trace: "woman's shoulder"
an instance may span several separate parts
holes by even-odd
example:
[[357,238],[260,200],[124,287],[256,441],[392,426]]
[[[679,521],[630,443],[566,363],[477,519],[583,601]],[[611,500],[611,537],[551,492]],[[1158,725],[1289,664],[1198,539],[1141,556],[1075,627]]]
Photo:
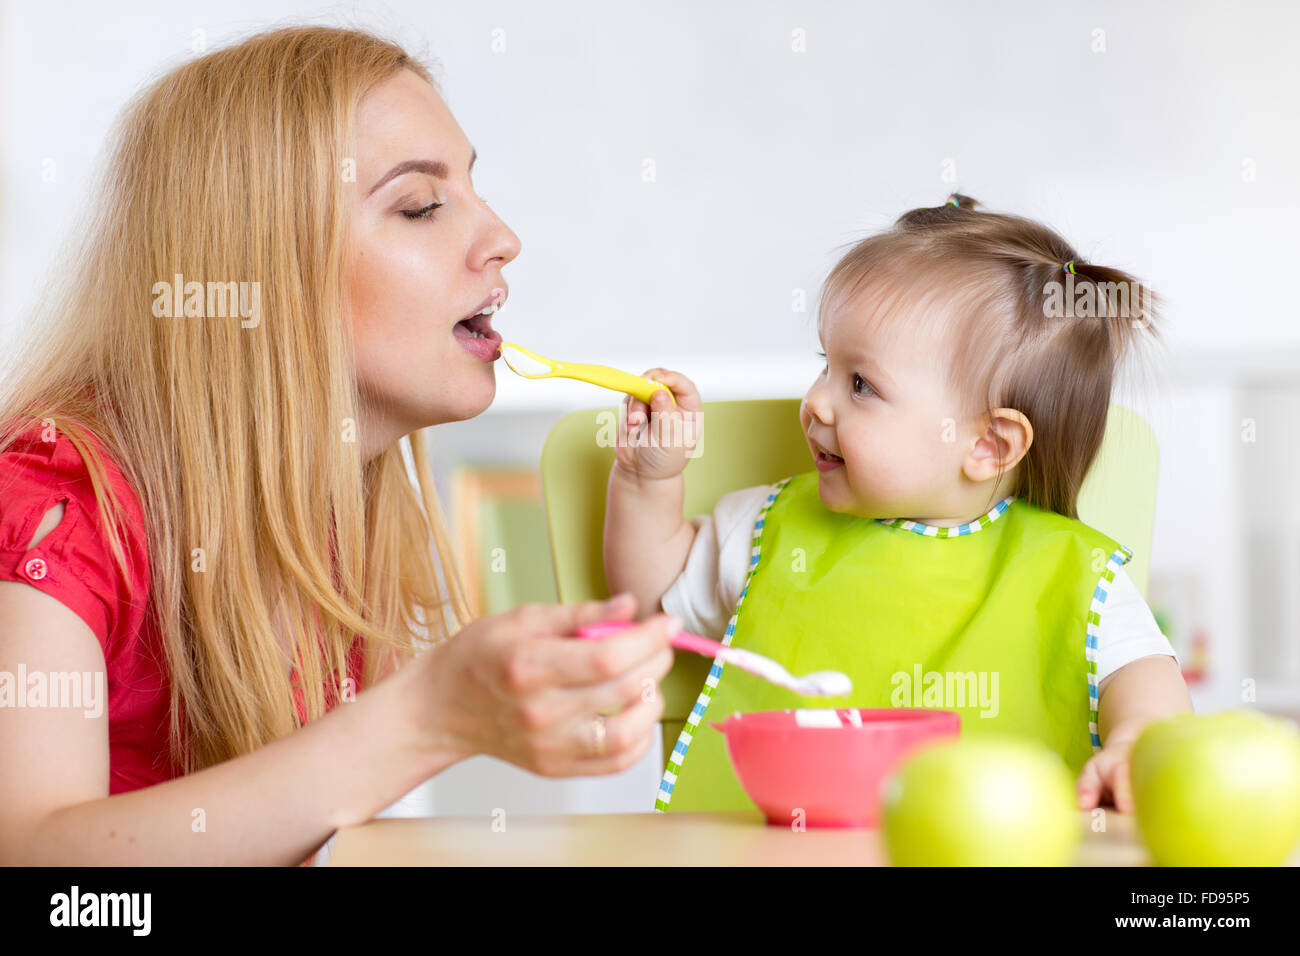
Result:
[[[119,637],[138,633],[144,619],[150,574],[144,513],[138,496],[105,443],[85,426],[76,427],[77,438],[48,419],[17,426],[11,441],[0,452],[0,579],[24,582],[51,595],[78,613],[102,642],[107,657]],[[120,561],[110,544],[108,515],[99,494],[111,491],[122,555]],[[96,460],[100,468],[94,469],[79,444]],[[51,526],[45,519],[51,512],[59,520]],[[35,541],[39,529],[49,528]]]
[[74,429],[59,428],[53,421],[46,419],[19,426],[12,441],[0,453],[0,500],[15,488],[41,488],[55,493],[57,498],[73,497],[99,511],[92,467],[80,445],[85,445],[100,468],[98,476],[106,480],[124,519],[134,528],[142,527],[144,515],[139,497],[126,476],[116,457],[103,440],[85,425],[78,423]]

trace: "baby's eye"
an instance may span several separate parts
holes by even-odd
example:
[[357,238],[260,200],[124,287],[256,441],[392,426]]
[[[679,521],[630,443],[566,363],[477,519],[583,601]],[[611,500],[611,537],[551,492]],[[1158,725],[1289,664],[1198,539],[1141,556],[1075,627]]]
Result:
[[822,351],[817,351],[815,354],[822,359],[824,367],[825,367],[827,363],[826,359],[827,359],[826,353]]
[[854,373],[854,394],[874,394],[875,391],[869,383],[858,374]]

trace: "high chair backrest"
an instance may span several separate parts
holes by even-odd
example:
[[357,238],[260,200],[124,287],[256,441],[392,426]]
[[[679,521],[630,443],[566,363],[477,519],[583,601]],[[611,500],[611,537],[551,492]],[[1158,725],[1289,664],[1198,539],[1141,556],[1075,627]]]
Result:
[[[541,457],[541,473],[558,599],[570,603],[609,596],[601,560],[606,483],[614,460],[617,408],[577,411],[558,422],[547,437]],[[729,491],[772,482],[811,469],[812,461],[798,418],[799,398],[703,403],[701,453],[687,464],[683,511],[687,517],[710,512],[719,498]],[[1102,447],[1080,493],[1079,518],[1133,550],[1133,559],[1125,569],[1142,593],[1146,593],[1159,456],[1153,432],[1142,418],[1127,408],[1112,404]],[[706,679],[711,662],[700,655],[682,653],[660,688],[666,701],[661,728],[667,758]]]

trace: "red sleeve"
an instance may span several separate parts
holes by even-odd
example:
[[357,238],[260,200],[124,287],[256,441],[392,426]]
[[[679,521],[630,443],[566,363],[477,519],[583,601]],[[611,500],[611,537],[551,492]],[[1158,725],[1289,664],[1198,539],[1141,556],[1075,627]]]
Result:
[[[55,441],[46,441],[39,425],[21,434],[0,456],[0,579],[24,582],[55,598],[78,614],[101,642],[107,662],[142,629],[147,608],[149,565],[142,509],[135,494],[101,444],[95,443],[117,497],[122,524],[121,533],[129,573],[124,574],[114,559],[86,463],[66,435],[55,432]],[[62,521],[33,548],[27,547],[46,512],[61,501],[66,505]]]

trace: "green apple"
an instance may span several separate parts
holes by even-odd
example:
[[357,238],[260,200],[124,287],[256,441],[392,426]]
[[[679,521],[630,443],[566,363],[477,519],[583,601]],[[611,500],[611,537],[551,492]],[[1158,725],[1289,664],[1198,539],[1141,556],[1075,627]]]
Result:
[[1268,866],[1284,864],[1300,839],[1300,731],[1290,722],[1254,711],[1241,710],[1204,715],[1184,713],[1152,723],[1141,734],[1131,750],[1130,771],[1138,830],[1156,864],[1175,866]]
[[983,735],[925,746],[907,759],[884,785],[882,827],[890,860],[896,866],[1045,866],[1070,864],[1082,834],[1073,778],[1059,756],[1040,742],[1017,737]]

